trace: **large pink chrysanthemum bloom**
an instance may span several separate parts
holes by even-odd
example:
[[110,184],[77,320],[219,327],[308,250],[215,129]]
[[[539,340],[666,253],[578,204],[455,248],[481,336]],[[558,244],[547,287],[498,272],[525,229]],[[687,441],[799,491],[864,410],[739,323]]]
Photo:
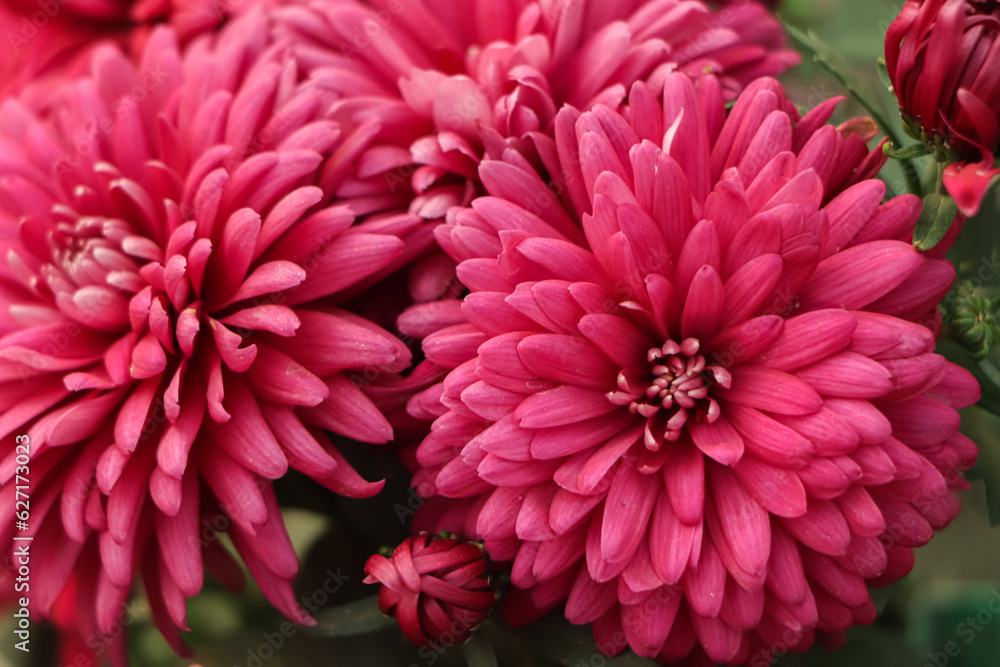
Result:
[[[451,206],[467,205],[481,190],[476,166],[488,151],[499,155],[508,145],[524,153],[538,169],[557,168],[552,132],[556,111],[566,103],[585,110],[598,103],[618,105],[634,81],[645,80],[658,91],[666,74],[678,69],[698,77],[708,71],[718,75],[728,99],[757,77],[777,74],[798,62],[798,55],[786,48],[782,27],[761,5],[749,2],[714,13],[698,0],[628,0],[624,2],[497,0],[374,0],[367,6],[347,0],[286,9],[281,30],[295,37],[301,62],[320,64],[340,74],[326,81],[333,88],[364,80],[368,89],[357,99],[344,102],[344,111],[360,112],[377,101],[401,114],[412,114],[422,135],[405,150],[393,147],[378,154],[371,164],[380,171],[390,170],[394,190],[412,189],[416,195],[409,212],[438,223]],[[426,258],[414,269],[410,288],[414,302],[428,303],[429,314],[417,309],[399,323],[402,332],[415,339],[429,333],[424,324],[443,310],[455,309],[454,265],[440,254]]]
[[888,73],[902,112],[929,135],[937,138],[958,154],[960,161],[949,165],[944,174],[944,184],[965,215],[975,215],[992,180],[1000,176],[1000,169],[994,166],[995,154],[1000,147],[1000,39],[1000,5],[994,0],[909,0],[887,31],[885,45]]
[[808,647],[818,633],[835,635],[876,615],[865,585],[892,582],[912,567],[912,548],[924,543],[959,512],[953,489],[967,486],[957,473],[973,464],[977,447],[958,432],[958,409],[978,400],[979,388],[970,374],[934,353],[935,335],[922,324],[954,278],[950,264],[921,256],[909,242],[921,202],[909,194],[882,203],[886,185],[871,177],[880,162],[846,126],[825,126],[833,102],[800,119],[776,82],[764,78],[743,92],[727,119],[718,85],[677,74],[667,77],[661,99],[637,83],[621,115],[600,105],[588,114],[565,109],[556,120],[556,142],[579,214],[562,209],[526,163],[512,152],[479,168],[493,194],[450,216],[440,235],[445,248],[461,261],[457,274],[470,291],[461,308],[467,321],[425,339],[427,358],[454,369],[444,382],[412,400],[413,413],[438,416],[416,455],[423,467],[413,481],[438,514],[424,517],[425,526],[483,539],[491,559],[514,562],[506,618],[522,623],[561,603],[571,623],[592,623],[599,649],[611,655],[627,647],[668,662],[685,656],[729,664],[768,664],[776,651]]
[[[12,508],[15,494],[15,434],[30,436],[31,522],[28,530],[15,529],[12,512],[0,520],[0,543],[10,546],[12,534],[33,536],[32,612],[44,617],[74,571],[81,635],[99,637],[111,629],[140,567],[156,621],[175,649],[181,646],[176,628],[185,626],[185,600],[201,589],[204,568],[227,582],[239,573],[216,538],[225,529],[265,594],[283,613],[304,624],[311,620],[295,601],[291,583],[298,566],[269,482],[294,467],[338,494],[367,497],[382,486],[362,480],[334,447],[324,430],[369,443],[387,442],[393,429],[358,386],[370,374],[397,372],[411,364],[407,346],[380,327],[340,307],[385,267],[405,256],[417,217],[377,214],[379,198],[336,197],[341,181],[355,173],[382,122],[376,114],[357,124],[327,118],[338,97],[314,78],[303,77],[287,43],[271,40],[268,14],[253,11],[213,36],[193,41],[182,57],[172,28],[154,30],[139,66],[110,45],[95,52],[88,77],[65,80],[47,118],[38,118],[14,98],[0,105],[0,434],[4,441],[0,496]],[[362,224],[354,219],[358,209],[370,214]]]

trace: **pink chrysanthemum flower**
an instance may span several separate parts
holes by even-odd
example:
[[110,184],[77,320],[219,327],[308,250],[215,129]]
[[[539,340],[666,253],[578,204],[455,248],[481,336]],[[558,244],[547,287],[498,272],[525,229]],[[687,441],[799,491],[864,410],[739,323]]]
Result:
[[482,540],[492,559],[514,562],[506,618],[522,623],[561,603],[571,623],[592,623],[599,649],[611,655],[625,648],[669,662],[687,656],[729,664],[770,662],[775,641],[801,651],[820,633],[835,635],[876,615],[865,585],[892,582],[912,567],[912,551],[957,514],[959,500],[948,490],[967,486],[957,473],[973,464],[977,447],[958,432],[958,408],[977,401],[980,389],[970,374],[933,353],[935,338],[923,321],[954,278],[946,261],[922,257],[908,241],[921,207],[914,195],[882,201],[885,190],[848,130],[824,125],[831,103],[799,119],[777,82],[761,79],[742,94],[726,119],[719,87],[678,74],[667,77],[661,102],[637,83],[621,115],[603,106],[583,114],[567,108],[556,121],[556,142],[579,215],[561,209],[526,163],[511,154],[480,167],[485,183],[505,173],[502,195],[478,199],[441,228],[442,244],[459,260],[458,276],[471,291],[461,309],[468,322],[442,330],[423,342],[429,360],[454,369],[444,382],[412,400],[413,413],[439,416],[418,451],[417,490],[433,498],[436,514],[423,521]]
[[379,555],[371,556],[365,566],[366,584],[380,583],[379,607],[385,614],[397,618],[401,629],[409,641],[418,647],[445,646],[464,641],[486,617],[496,601],[496,594],[491,588],[487,574],[487,564],[480,546],[458,540],[425,534],[405,539],[393,552],[390,558]]
[[[288,43],[271,40],[268,15],[256,11],[228,25],[217,37],[194,40],[182,57],[172,28],[156,29],[138,67],[110,45],[96,51],[87,77],[65,80],[47,121],[11,98],[0,109],[0,434],[4,439],[0,496],[14,507],[14,434],[31,436],[32,521],[26,534],[34,536],[32,610],[44,617],[74,571],[78,616],[84,638],[109,632],[140,567],[156,621],[174,647],[180,649],[186,599],[201,590],[204,568],[228,583],[239,572],[216,537],[224,529],[268,598],[293,620],[309,623],[290,586],[298,566],[269,482],[294,467],[338,494],[367,497],[382,486],[362,480],[335,448],[324,430],[366,442],[383,443],[393,437],[389,423],[358,386],[368,375],[401,371],[411,364],[408,347],[380,327],[340,307],[385,267],[405,256],[409,235],[420,221],[409,216],[377,215],[372,200],[335,198],[340,182],[354,174],[380,123],[378,116],[353,125],[327,118],[338,97],[299,70]],[[1,543],[11,544],[13,513],[0,522]],[[372,214],[357,224],[354,206]]]
[[[508,147],[524,153],[538,169],[558,168],[552,132],[556,111],[566,103],[585,110],[598,103],[617,105],[635,80],[647,80],[657,92],[666,74],[677,69],[698,76],[710,71],[719,77],[728,99],[757,77],[778,74],[799,61],[797,54],[785,48],[783,29],[759,4],[747,2],[714,14],[699,0],[558,1],[373,0],[368,7],[352,1],[286,8],[281,29],[296,38],[301,62],[320,64],[341,74],[326,81],[330,87],[365,85],[366,89],[343,107],[360,114],[373,104],[382,104],[401,116],[414,116],[411,126],[421,131],[407,150],[393,146],[372,156],[371,167],[390,174],[394,191],[411,189],[416,196],[408,211],[431,221],[440,221],[450,207],[467,205],[481,190],[476,166],[487,152],[497,157]],[[439,254],[426,258],[412,271],[411,297],[434,313],[455,308],[454,265]],[[400,322],[401,331],[414,339],[428,334],[426,314],[416,311]]]

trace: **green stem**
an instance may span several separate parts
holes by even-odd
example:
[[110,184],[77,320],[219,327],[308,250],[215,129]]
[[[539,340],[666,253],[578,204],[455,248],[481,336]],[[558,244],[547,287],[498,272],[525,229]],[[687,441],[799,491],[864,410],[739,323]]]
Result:
[[921,184],[916,168],[911,160],[900,160],[900,166],[906,180],[908,189],[910,193],[919,196],[923,195]]

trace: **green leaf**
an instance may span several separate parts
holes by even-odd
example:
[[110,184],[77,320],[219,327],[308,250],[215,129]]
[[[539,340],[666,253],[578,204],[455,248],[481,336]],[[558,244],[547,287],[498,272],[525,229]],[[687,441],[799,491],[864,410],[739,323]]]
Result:
[[366,634],[376,632],[396,625],[396,620],[383,614],[378,605],[378,595],[373,595],[353,602],[326,609],[315,615],[318,624],[305,630],[311,634],[329,637],[342,637]]
[[[864,87],[854,71],[835,50],[816,36],[812,31],[804,32],[787,23],[783,22],[785,28],[794,40],[812,55],[813,60],[829,72],[865,107],[876,121],[888,134],[892,135],[892,126],[888,121],[885,109],[879,98]],[[894,144],[903,145],[895,137],[891,137]]]
[[924,197],[923,211],[915,227],[913,241],[916,248],[925,251],[934,247],[945,236],[955,219],[959,209],[951,196],[932,193]]
[[887,64],[884,57],[879,57],[876,62],[876,67],[879,78],[882,83],[888,91],[892,92],[893,86],[887,70]]
[[561,614],[553,613],[536,622],[524,627],[515,629],[516,633],[523,638],[534,651],[565,667],[578,667],[599,664],[609,667],[659,667],[659,663],[647,658],[642,658],[629,651],[625,652],[614,658],[606,658],[596,647],[591,630],[588,626],[576,626],[569,624]]

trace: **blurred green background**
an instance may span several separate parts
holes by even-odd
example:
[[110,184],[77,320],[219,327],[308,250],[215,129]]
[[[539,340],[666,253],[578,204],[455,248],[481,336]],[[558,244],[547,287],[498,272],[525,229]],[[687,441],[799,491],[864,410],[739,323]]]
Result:
[[[850,630],[846,647],[832,654],[817,648],[804,655],[787,655],[775,663],[782,666],[923,667],[993,667],[1000,664],[1000,529],[990,529],[984,482],[975,481],[971,490],[962,493],[963,512],[954,523],[917,552],[914,572],[895,586],[872,593],[882,613],[873,625]],[[186,638],[204,667],[277,667],[305,665],[396,666],[465,665],[465,660],[459,647],[441,653],[413,650],[394,626],[360,637],[333,639],[313,636],[298,628],[282,636],[283,617],[272,609],[252,582],[241,596],[230,595],[208,577],[204,591],[189,602],[188,619],[193,630]],[[297,588],[300,597],[321,589],[329,570],[348,575],[342,586],[327,599],[324,606],[342,605],[375,593],[375,587],[363,585],[363,564],[369,555],[404,538],[409,499],[405,472],[384,448],[378,459],[360,472],[370,479],[384,475],[389,483],[377,501],[360,502],[341,499],[299,477],[289,476],[278,484],[279,495],[287,507],[286,521],[303,564]],[[812,32],[841,52],[862,83],[881,96],[887,117],[895,118],[894,98],[880,85],[874,62],[882,53],[884,32],[903,4],[884,0],[786,0],[780,11],[785,21]],[[569,632],[554,618],[529,634],[516,634],[493,625],[486,629],[497,649],[500,665],[555,665],[535,651],[564,654],[572,665],[649,664],[635,660],[604,661],[587,642],[586,631]],[[140,596],[130,607],[129,639],[133,665],[137,667],[180,667],[193,663],[174,655],[151,623],[148,606]],[[998,196],[992,196],[978,218],[968,223],[953,257],[963,273],[974,273],[1000,240]],[[992,478],[1000,491],[1000,419],[974,406],[963,412],[963,430],[979,444],[982,454],[971,476]],[[805,110],[845,90],[806,54],[800,67],[783,77],[790,98]],[[12,648],[13,641],[1,642],[0,666],[47,667],[58,665],[53,632],[36,627],[29,659]],[[833,122],[867,113],[855,102],[840,106]],[[891,164],[883,176],[894,192],[902,193],[901,172]],[[0,622],[0,634],[13,637],[9,617]]]

